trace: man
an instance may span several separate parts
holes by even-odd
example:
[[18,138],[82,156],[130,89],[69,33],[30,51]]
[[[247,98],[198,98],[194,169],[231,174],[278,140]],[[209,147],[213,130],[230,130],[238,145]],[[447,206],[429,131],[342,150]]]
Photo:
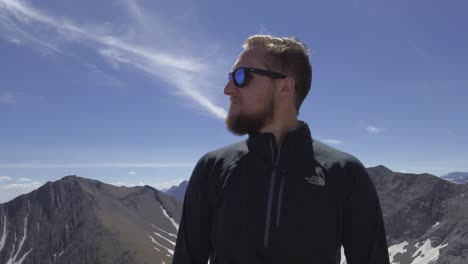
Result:
[[389,263],[384,224],[377,193],[363,165],[354,157],[330,147],[312,138],[307,124],[297,119],[299,109],[310,88],[311,78],[311,67],[305,46],[295,39],[256,35],[248,39],[231,72],[223,93],[230,97],[230,107],[226,120],[227,128],[233,133],[239,135],[248,134],[248,139],[205,154],[196,165],[187,187],[173,263],[177,264],[200,263],[230,263],[234,264],[255,263],[290,263],[335,264],[340,262],[340,249],[343,244],[348,264],[384,264]]

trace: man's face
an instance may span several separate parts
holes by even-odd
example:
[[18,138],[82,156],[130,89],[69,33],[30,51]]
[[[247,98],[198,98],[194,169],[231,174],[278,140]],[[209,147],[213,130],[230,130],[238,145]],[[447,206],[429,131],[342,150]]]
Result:
[[[229,96],[231,102],[228,114],[225,120],[228,130],[237,135],[244,135],[248,133],[258,132],[273,120],[275,108],[274,95],[275,81],[268,77],[252,73],[248,73],[247,84],[241,88],[237,88],[234,84],[232,80],[227,83],[223,92]],[[262,63],[264,55],[264,51],[257,48],[243,51],[239,56],[233,68],[235,70],[241,67],[249,67],[263,69],[267,67]]]

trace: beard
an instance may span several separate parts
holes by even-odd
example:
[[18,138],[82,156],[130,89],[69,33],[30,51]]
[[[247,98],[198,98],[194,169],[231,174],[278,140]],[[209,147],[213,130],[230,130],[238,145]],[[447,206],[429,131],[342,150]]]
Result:
[[226,126],[229,131],[236,135],[242,136],[246,134],[250,134],[259,132],[263,128],[267,125],[268,121],[273,120],[275,106],[274,101],[271,96],[265,103],[263,108],[259,112],[251,114],[244,113],[241,108],[238,113],[232,114],[230,110],[225,120]]

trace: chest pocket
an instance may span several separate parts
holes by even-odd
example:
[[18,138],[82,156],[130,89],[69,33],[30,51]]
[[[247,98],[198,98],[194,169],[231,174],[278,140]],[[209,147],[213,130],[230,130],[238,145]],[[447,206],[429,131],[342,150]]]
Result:
[[[292,168],[286,176],[285,187],[283,195],[281,218],[281,224],[276,231],[276,242],[281,243],[281,240],[288,241],[294,241],[294,243],[283,243],[282,247],[286,255],[297,256],[297,252],[305,252],[304,257],[309,259],[313,257],[318,257],[317,254],[323,254],[323,258],[333,254],[332,250],[338,242],[340,229],[340,213],[334,198],[331,194],[332,192],[331,186],[327,185],[327,176],[322,168],[317,166],[312,166],[309,168]],[[307,254],[315,254],[315,256],[309,255]]]

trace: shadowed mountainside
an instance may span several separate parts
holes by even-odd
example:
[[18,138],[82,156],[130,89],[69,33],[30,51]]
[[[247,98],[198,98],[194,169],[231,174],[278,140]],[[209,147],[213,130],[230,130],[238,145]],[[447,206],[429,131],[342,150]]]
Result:
[[394,172],[383,166],[378,166],[367,169],[374,183],[380,198],[386,229],[390,256],[394,263],[406,264],[415,263],[431,263],[431,259],[438,259],[436,263],[444,263],[457,264],[468,263],[468,185],[452,183],[430,174],[411,174]]
[[9,202],[0,205],[0,263],[121,263],[171,263],[181,209],[181,205],[173,198],[149,186],[128,188],[114,186],[97,181],[73,176],[68,176],[56,182],[49,182],[31,193],[20,196]]

